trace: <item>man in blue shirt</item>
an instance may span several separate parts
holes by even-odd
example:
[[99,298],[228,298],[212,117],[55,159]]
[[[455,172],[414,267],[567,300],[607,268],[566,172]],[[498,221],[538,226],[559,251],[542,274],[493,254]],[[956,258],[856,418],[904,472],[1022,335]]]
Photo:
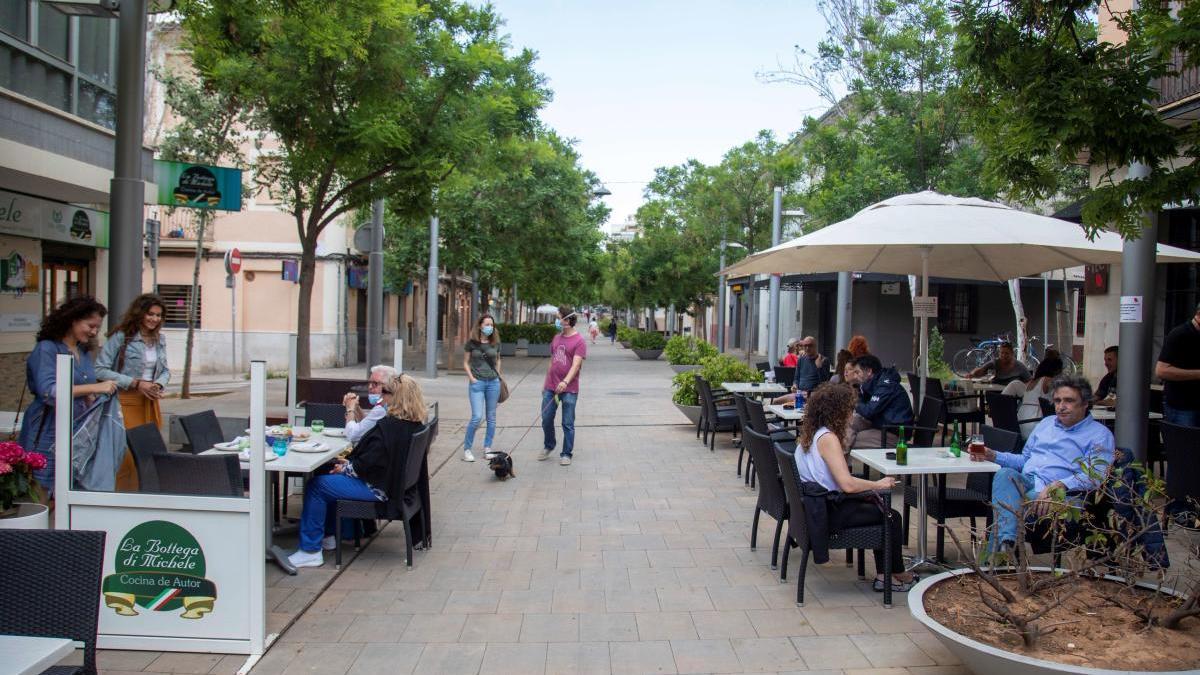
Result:
[[995,535],[991,540],[992,551],[1011,549],[1016,540],[1019,513],[1024,502],[1031,501],[1036,503],[1028,518],[1033,521],[1049,512],[1058,496],[1064,492],[1096,489],[1114,460],[1114,437],[1107,427],[1090,416],[1088,406],[1092,396],[1091,386],[1085,378],[1063,376],[1053,382],[1053,398],[1056,414],[1041,421],[1031,433],[1021,454],[998,453],[988,447],[981,453],[971,455],[972,459],[993,461],[1003,467],[993,477],[992,500],[995,511]]

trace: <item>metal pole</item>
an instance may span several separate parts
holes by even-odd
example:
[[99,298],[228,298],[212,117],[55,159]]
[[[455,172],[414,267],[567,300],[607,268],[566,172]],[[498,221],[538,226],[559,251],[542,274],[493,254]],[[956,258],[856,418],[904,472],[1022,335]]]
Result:
[[437,378],[437,353],[438,291],[438,262],[439,218],[435,214],[430,220],[430,249],[427,288],[426,367],[426,377],[433,379]]
[[231,373],[236,375],[238,371],[237,362],[236,318],[236,276],[232,275],[229,276],[230,282],[229,286],[231,293]]
[[372,202],[371,242],[368,260],[368,286],[366,334],[366,359],[368,369],[382,362],[381,353],[381,338],[383,322],[383,253],[384,228],[383,224],[384,200],[380,198]]
[[[915,402],[914,408],[918,410],[923,403],[924,394],[927,388],[926,381],[929,375],[928,364],[928,318],[923,311],[920,320],[919,350],[920,356],[920,383],[919,396]],[[928,258],[930,253],[930,247],[923,247],[921,251],[922,261],[922,296],[927,298],[929,294]]]
[[146,0],[124,0],[119,19],[118,74],[114,172],[110,184],[110,244],[108,260],[108,306],[112,312],[122,312],[142,290],[142,255],[141,236],[145,195],[141,160],[142,156],[146,29]]
[[[780,297],[781,275],[773,272],[770,277],[769,284],[768,329],[767,360],[773,366],[780,355],[779,350]],[[773,193],[772,236],[772,246],[777,246],[781,243],[782,187],[775,187]]]
[[835,349],[843,349],[849,342],[851,335],[852,297],[852,281],[850,272],[839,272],[837,279],[837,303],[835,337]]
[[[1118,382],[1118,399],[1116,415],[1116,446],[1134,451],[1137,461],[1146,462],[1147,423],[1149,407],[1150,370],[1155,301],[1155,264],[1158,234],[1155,214],[1147,211],[1144,215],[1145,224],[1138,239],[1125,239],[1122,252],[1121,315],[1119,327]],[[1130,163],[1127,180],[1137,180],[1149,175],[1149,168],[1141,163]]]
[[[1049,311],[1048,302],[1049,304],[1049,280],[1047,276],[1043,275],[1043,356],[1046,348],[1049,343],[1048,339],[1049,331],[1048,323]],[[1020,354],[1020,360],[1027,361],[1024,354]]]
[[[722,272],[719,276],[717,311],[716,318],[717,322],[716,345],[719,352],[723,353],[726,348],[726,342],[725,335],[726,325],[727,299],[726,295],[727,289],[726,277]],[[725,255],[726,241],[723,236],[720,247],[720,270],[724,270],[725,266]]]
[[394,353],[393,358],[394,364],[394,368],[398,374],[403,374],[403,355],[404,343],[403,339],[394,339]]

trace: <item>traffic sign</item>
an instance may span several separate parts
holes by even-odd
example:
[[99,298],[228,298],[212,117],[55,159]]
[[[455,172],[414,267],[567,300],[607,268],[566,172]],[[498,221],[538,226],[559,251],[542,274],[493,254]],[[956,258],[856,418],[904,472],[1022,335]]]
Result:
[[240,270],[242,262],[242,258],[240,252],[237,248],[229,249],[225,254],[224,261],[226,272],[231,275],[237,274]]

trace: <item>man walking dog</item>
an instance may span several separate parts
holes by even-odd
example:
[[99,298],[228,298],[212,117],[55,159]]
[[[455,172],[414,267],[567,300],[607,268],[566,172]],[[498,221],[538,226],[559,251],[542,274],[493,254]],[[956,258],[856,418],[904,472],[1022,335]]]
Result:
[[541,416],[544,435],[544,448],[538,457],[539,461],[547,459],[556,447],[554,423],[559,400],[562,405],[563,448],[560,457],[560,465],[571,465],[574,441],[574,417],[579,388],[578,378],[586,352],[586,340],[576,331],[577,315],[571,308],[565,305],[559,307],[555,325],[561,334],[555,336],[551,344],[551,358],[543,389]]

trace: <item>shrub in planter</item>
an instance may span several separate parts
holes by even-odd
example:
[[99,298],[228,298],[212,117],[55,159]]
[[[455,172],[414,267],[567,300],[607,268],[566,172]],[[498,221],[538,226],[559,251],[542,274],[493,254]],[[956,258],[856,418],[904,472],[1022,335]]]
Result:
[[626,325],[620,325],[617,330],[617,340],[627,347],[634,337],[639,331],[636,329]]
[[675,404],[683,406],[699,406],[698,392],[695,382],[695,373],[691,372],[683,372],[675,375],[672,380],[672,384],[674,388],[672,400]]
[[677,335],[667,340],[664,349],[664,353],[669,363],[673,365],[698,365],[701,359],[718,353],[715,346],[705,341],[691,336]]
[[643,331],[639,331],[631,340],[632,347],[637,350],[663,350],[666,343],[665,339],[659,332]]
[[525,337],[529,340],[530,344],[550,344],[558,332],[553,324],[534,324],[523,326],[526,332]]
[[726,354],[718,354],[701,359],[700,375],[715,388],[720,386],[721,382],[764,382],[763,374],[753,367],[733,356]]

